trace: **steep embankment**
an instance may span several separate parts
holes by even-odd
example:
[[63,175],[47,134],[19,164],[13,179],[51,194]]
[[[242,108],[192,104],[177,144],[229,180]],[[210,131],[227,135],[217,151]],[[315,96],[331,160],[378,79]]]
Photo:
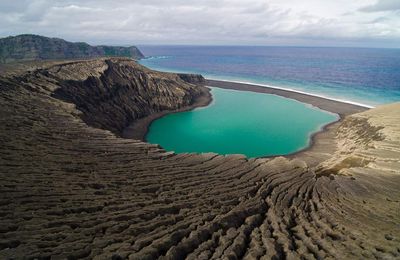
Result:
[[46,60],[51,59],[70,59],[89,58],[107,56],[119,56],[139,59],[144,57],[140,50],[134,46],[129,47],[113,46],[90,46],[89,44],[82,42],[75,43],[56,38],[50,38],[38,35],[24,34],[23,35],[13,36],[0,39],[0,63],[8,63],[18,61]]
[[[119,74],[119,84],[124,78],[127,84],[141,77],[132,71],[142,69],[132,62],[113,60],[109,61],[97,60],[70,64],[62,64],[17,76],[2,77],[0,81],[0,170],[0,258],[45,257],[115,259],[154,259],[160,257],[170,259],[244,258],[251,259],[261,257],[274,258],[395,258],[400,256],[399,228],[400,214],[399,131],[400,109],[398,104],[347,117],[334,141],[338,146],[334,161],[322,162],[316,170],[298,159],[290,160],[284,158],[248,160],[241,156],[222,156],[214,154],[172,154],[144,142],[119,138],[107,131],[87,126],[81,119],[82,113],[72,104],[55,98],[77,85],[101,92],[113,79],[115,73]],[[156,73],[152,78],[155,82],[174,79],[151,95],[159,94],[161,99],[169,90],[176,94],[198,88],[180,81],[176,76]],[[342,163],[339,168],[334,164],[355,156],[362,158],[360,163]],[[105,114],[120,109],[118,102],[101,111]],[[95,121],[104,128],[109,127],[107,122]],[[147,76],[154,72],[146,71]]]
[[53,65],[48,68],[42,69],[17,77],[16,81],[40,83],[39,87],[31,83],[32,88],[56,98],[75,104],[78,110],[82,112],[81,118],[90,126],[109,130],[118,135],[122,133],[123,129],[135,120],[161,111],[177,109],[191,105],[197,98],[207,92],[206,88],[195,87],[174,74],[154,72],[128,59],[100,59],[86,62],[71,62]]

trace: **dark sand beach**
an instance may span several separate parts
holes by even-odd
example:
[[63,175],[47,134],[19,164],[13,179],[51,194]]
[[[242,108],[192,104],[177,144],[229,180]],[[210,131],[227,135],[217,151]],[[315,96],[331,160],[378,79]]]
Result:
[[324,110],[339,114],[342,117],[352,114],[368,110],[368,108],[362,106],[328,99],[320,97],[296,92],[288,90],[279,89],[256,85],[250,84],[215,80],[207,79],[207,84],[208,86],[245,91],[250,91],[259,93],[272,94],[282,96],[288,98],[294,99],[304,103],[310,104]]

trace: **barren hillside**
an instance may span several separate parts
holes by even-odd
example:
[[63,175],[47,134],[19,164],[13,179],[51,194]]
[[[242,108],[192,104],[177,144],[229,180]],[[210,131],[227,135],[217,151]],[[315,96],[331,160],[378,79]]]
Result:
[[174,154],[140,141],[120,138],[116,135],[132,120],[165,109],[176,109],[190,104],[195,96],[201,94],[204,88],[187,83],[176,75],[150,71],[131,61],[120,59],[99,59],[89,61],[52,63],[3,73],[0,81],[0,259],[25,258],[150,259],[217,259],[221,258],[270,259],[306,259],[337,258],[341,259],[400,258],[400,104],[389,105],[349,116],[341,123],[335,138],[331,141],[336,147],[331,158],[312,167],[300,159],[275,158],[247,159],[242,156],[223,156],[215,154]]

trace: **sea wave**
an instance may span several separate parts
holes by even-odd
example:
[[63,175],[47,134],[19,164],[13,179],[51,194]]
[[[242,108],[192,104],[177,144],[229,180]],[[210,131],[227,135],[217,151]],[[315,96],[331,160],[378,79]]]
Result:
[[142,59],[143,60],[148,60],[163,59],[167,59],[172,57],[170,56],[149,56]]

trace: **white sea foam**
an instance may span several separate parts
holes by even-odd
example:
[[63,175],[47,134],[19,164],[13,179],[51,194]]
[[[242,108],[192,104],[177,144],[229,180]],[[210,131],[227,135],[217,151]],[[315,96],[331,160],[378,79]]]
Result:
[[312,93],[302,91],[290,88],[286,88],[277,86],[256,83],[243,81],[227,80],[216,78],[208,78],[211,80],[221,81],[226,82],[230,82],[242,84],[246,84],[264,87],[269,88],[276,89],[293,92],[306,95],[322,98],[334,101],[350,104],[364,107],[369,108],[373,108],[375,107],[367,104],[356,102],[350,100],[334,98]]
[[169,56],[149,56],[144,58],[141,60],[146,60],[161,59],[167,59],[171,57]]

